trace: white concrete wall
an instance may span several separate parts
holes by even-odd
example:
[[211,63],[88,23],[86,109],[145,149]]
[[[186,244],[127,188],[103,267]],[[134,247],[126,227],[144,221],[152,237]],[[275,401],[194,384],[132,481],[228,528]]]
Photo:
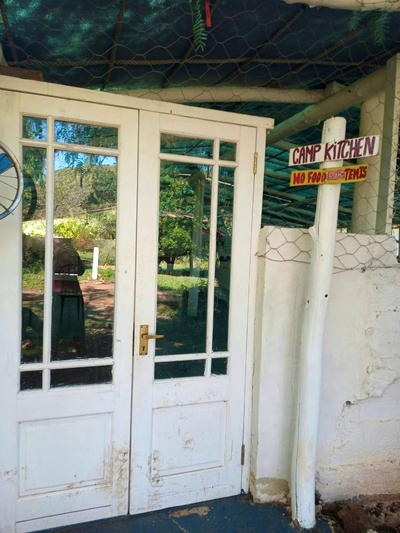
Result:
[[[359,495],[400,494],[400,273],[396,258],[396,241],[390,236],[337,234],[335,270],[330,298],[325,342],[317,474],[317,489],[325,500],[345,499]],[[253,400],[251,490],[256,499],[261,501],[284,500],[288,497],[293,429],[293,408],[296,391],[298,352],[308,270],[310,241],[307,230],[265,227],[260,231],[259,268]]]

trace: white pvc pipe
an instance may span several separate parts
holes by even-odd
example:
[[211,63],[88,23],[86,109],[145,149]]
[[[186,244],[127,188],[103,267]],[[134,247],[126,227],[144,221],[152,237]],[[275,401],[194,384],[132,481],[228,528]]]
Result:
[[[354,10],[368,11],[375,10],[400,11],[400,0],[395,1],[389,0],[303,0],[303,2],[310,7],[325,7],[337,9]],[[298,0],[283,0],[288,4],[298,3]]]
[[[314,226],[309,230],[313,243],[310,265],[308,290],[302,327],[300,351],[300,364],[295,438],[293,451],[291,484],[292,516],[303,528],[311,528],[315,526],[315,480],[319,419],[322,361],[326,316],[332,277],[340,190],[340,184],[325,184],[319,187],[316,213]],[[340,116],[325,120],[321,143],[345,140],[346,120]],[[321,165],[322,168],[331,168],[341,166],[342,161],[332,161]]]
[[92,279],[95,280],[97,279],[98,275],[99,252],[99,247],[94,247],[93,251],[93,255],[92,274]]

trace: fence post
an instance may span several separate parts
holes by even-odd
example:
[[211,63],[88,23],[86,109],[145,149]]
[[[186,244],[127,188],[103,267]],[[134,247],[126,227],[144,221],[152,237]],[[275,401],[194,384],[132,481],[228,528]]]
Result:
[[[318,187],[318,198],[314,226],[309,229],[313,244],[309,273],[309,282],[301,334],[300,357],[300,367],[298,383],[298,394],[295,437],[293,451],[291,485],[292,517],[304,528],[313,528],[316,522],[315,513],[315,479],[320,401],[322,358],[326,316],[333,269],[334,251],[336,239],[338,210],[341,184],[325,184]],[[335,117],[325,121],[322,136],[322,143],[345,140],[346,120],[341,117]],[[341,161],[331,161],[322,164],[321,168],[331,168],[343,165]]]
[[376,231],[378,234],[391,235],[394,206],[394,194],[396,186],[397,168],[397,162],[399,146],[400,96],[400,54],[397,54],[387,62],[387,81],[385,92],[385,102],[382,135],[380,176],[379,184],[377,208]]
[[99,247],[94,247],[93,252],[93,257],[92,274],[92,278],[93,280],[97,280],[98,275],[98,271],[99,253]]
[[[351,230],[352,233],[359,233],[376,234],[376,225],[380,175],[381,155],[380,151],[376,156],[357,159],[357,164],[363,164],[368,163],[368,175],[366,180],[358,183],[354,183],[353,202],[353,208]],[[361,104],[360,113],[360,121],[359,136],[382,135],[382,129],[384,113],[384,108],[385,92],[381,90]]]

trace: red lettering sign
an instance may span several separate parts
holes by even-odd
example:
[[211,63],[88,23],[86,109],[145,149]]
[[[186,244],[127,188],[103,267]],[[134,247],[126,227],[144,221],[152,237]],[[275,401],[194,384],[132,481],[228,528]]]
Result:
[[[336,184],[366,180],[367,174],[367,165],[358,165],[354,166],[328,169],[312,169],[305,171],[294,171],[291,173],[290,186],[303,186],[307,187],[309,186],[320,185],[324,183]],[[354,150],[357,150],[357,145],[355,145]]]

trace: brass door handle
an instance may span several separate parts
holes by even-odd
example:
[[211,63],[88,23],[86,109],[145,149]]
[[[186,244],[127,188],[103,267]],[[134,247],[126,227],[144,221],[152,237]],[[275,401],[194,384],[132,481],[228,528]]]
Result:
[[159,339],[164,338],[164,335],[149,335],[148,332],[148,325],[141,325],[140,328],[140,339],[139,354],[142,355],[147,355],[148,353],[148,340],[151,339]]

